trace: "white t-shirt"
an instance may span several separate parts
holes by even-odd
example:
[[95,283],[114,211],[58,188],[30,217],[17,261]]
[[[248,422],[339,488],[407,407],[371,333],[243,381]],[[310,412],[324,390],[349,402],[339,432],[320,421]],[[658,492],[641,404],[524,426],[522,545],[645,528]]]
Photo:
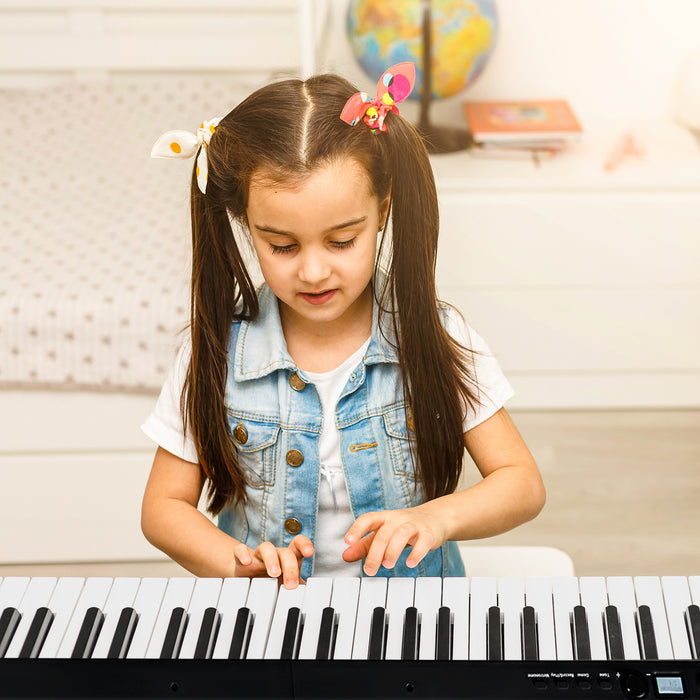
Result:
[[[319,506],[315,547],[314,576],[360,576],[360,562],[346,563],[341,556],[346,547],[343,537],[354,521],[342,467],[339,433],[335,424],[335,410],[339,397],[351,374],[366,352],[370,338],[335,370],[322,373],[303,372],[316,387],[323,407],[323,428],[319,442],[319,451],[321,478],[319,489]],[[187,461],[198,463],[196,450],[191,435],[183,433],[180,409],[180,397],[191,352],[190,345],[187,340],[180,349],[153,411],[141,427],[145,434],[163,448]],[[514,393],[512,388],[484,340],[457,314],[451,314],[447,330],[458,342],[474,351],[474,376],[478,385],[481,405],[468,412],[464,420],[464,432],[478,425],[497,412]]]

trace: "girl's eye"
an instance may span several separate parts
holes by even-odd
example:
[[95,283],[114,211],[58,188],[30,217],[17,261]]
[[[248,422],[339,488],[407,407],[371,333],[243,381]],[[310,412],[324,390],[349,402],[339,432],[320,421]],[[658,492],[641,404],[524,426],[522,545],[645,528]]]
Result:
[[344,241],[334,241],[333,246],[339,249],[343,249],[353,247],[356,243],[356,238],[354,238]]
[[290,253],[294,249],[295,245],[293,244],[286,246],[277,246],[270,244],[272,254],[279,254]]

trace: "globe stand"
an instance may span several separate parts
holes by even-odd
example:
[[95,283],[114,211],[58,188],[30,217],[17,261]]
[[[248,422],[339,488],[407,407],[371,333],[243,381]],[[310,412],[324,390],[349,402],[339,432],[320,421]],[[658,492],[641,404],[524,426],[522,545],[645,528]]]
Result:
[[431,104],[432,78],[431,13],[429,0],[423,0],[423,22],[422,43],[423,65],[423,80],[421,100],[421,108],[418,129],[429,153],[434,154],[448,153],[467,149],[473,145],[473,138],[467,129],[434,126],[430,121],[429,113]]

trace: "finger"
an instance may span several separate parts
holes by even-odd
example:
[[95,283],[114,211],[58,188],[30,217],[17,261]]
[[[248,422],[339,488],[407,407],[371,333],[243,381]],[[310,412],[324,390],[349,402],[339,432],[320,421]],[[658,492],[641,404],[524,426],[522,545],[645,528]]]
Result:
[[244,566],[250,566],[253,562],[253,558],[254,552],[248,547],[245,544],[241,543],[234,548],[234,557],[240,564]]
[[290,548],[279,548],[278,551],[279,560],[281,565],[281,577],[283,586],[289,589],[296,588],[300,582],[300,573],[301,561]]
[[351,545],[357,542],[368,532],[378,530],[384,523],[386,519],[386,511],[370,512],[360,515],[346,533],[344,540],[346,544]]
[[315,550],[314,549],[313,543],[306,535],[298,535],[294,537],[290,543],[289,548],[291,550],[298,556],[307,558],[313,556]]
[[269,577],[278,578],[281,574],[281,570],[278,552],[277,548],[270,542],[263,542],[257,549],[257,553],[261,560]]
[[407,547],[415,544],[418,539],[418,535],[414,528],[410,529],[401,527],[396,530],[385,551],[382,565],[386,568],[393,568]]
[[380,528],[376,535],[365,560],[364,570],[367,575],[375,575],[384,560],[388,546],[394,539],[398,543],[393,546],[401,551],[411,537],[415,535],[415,528],[407,523],[403,523],[396,528],[386,525]]
[[426,532],[420,534],[411,551],[406,560],[406,565],[410,568],[417,566],[431,549],[434,543],[434,539],[430,533]]
[[375,536],[375,533],[370,533],[354,544],[348,547],[342,554],[342,558],[347,562],[354,562],[366,557]]

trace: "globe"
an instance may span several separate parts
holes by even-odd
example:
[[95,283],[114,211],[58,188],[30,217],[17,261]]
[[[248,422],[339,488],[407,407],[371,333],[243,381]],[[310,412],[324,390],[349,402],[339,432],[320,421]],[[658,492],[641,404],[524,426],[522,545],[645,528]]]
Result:
[[[494,0],[431,0],[431,32],[432,56],[431,97],[439,99],[455,95],[474,82],[483,70],[493,50],[497,32],[497,16]],[[416,83],[410,99],[420,100],[423,80],[423,0],[353,0],[348,4],[347,21],[347,33],[354,55],[367,74],[378,79],[389,66],[411,60],[416,66]]]

